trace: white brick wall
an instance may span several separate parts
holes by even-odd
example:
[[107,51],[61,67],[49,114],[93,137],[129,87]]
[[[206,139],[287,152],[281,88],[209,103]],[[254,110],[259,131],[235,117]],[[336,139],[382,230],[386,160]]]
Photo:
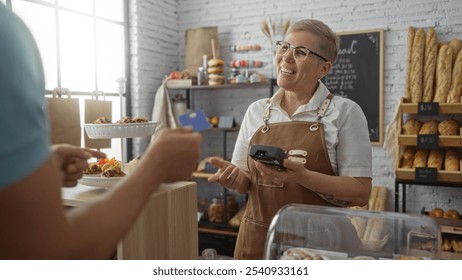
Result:
[[[172,70],[184,68],[184,33],[186,29],[207,26],[219,26],[220,56],[226,61],[233,59],[243,59],[242,55],[232,53],[227,50],[232,45],[246,42],[242,39],[243,32],[251,32],[251,43],[258,43],[264,47],[261,52],[252,54],[250,59],[257,59],[265,62],[266,66],[258,70],[269,77],[271,73],[271,52],[268,44],[260,30],[260,22],[268,17],[273,17],[296,20],[303,18],[314,18],[322,20],[337,32],[381,28],[385,30],[384,85],[384,127],[391,121],[396,104],[403,94],[405,81],[407,30],[408,26],[423,27],[435,27],[439,41],[448,41],[453,38],[462,38],[462,0],[412,0],[408,1],[392,0],[350,0],[346,1],[326,0],[296,0],[292,1],[262,0],[249,1],[245,0],[223,1],[197,0],[130,0],[131,62],[132,79],[131,84],[133,114],[151,115],[155,92],[160,84],[162,77]],[[202,108],[210,115],[234,115],[240,122],[248,104],[258,98],[265,97],[267,93],[264,89],[253,92],[235,92],[231,91],[197,92],[195,102],[197,108]],[[408,212],[418,213],[422,207],[431,208],[437,206],[444,208],[452,207],[462,210],[462,189],[437,187],[414,186],[408,189],[407,204]],[[373,147],[373,180],[375,185],[386,185],[389,189],[390,200],[389,209],[393,210],[394,171],[382,147]],[[221,154],[222,145],[220,133],[209,133],[209,140],[204,143],[204,154]],[[148,142],[135,142],[135,155],[141,154]],[[233,148],[231,142],[228,151],[228,156]]]

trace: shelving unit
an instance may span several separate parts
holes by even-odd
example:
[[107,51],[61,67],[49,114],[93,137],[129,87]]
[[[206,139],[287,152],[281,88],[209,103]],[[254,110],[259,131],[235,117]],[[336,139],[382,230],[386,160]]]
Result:
[[[427,168],[429,172],[436,171],[434,178],[420,178],[416,169],[401,168],[401,157],[400,153],[401,147],[408,146],[414,146],[418,147],[418,135],[401,135],[404,114],[423,116],[421,115],[429,116],[418,107],[425,105],[418,103],[411,103],[407,100],[404,99],[400,101],[399,109],[398,129],[399,133],[397,139],[400,149],[397,150],[396,159],[396,167],[395,171],[396,175],[395,184],[395,212],[406,212],[406,185],[435,186],[462,188],[462,173],[459,166],[459,171],[431,170],[435,168]],[[437,105],[438,109],[436,115],[430,114],[435,118],[439,116],[453,114],[462,114],[462,103],[443,103]],[[462,133],[456,136],[443,136],[439,135],[437,144],[438,148],[443,147],[453,147],[458,148],[462,147]],[[401,204],[401,210],[399,203],[400,197],[402,197]]]

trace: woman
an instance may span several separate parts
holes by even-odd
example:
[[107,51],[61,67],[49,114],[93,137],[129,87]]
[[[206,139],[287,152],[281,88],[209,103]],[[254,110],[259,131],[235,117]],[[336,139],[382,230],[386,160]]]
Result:
[[[241,223],[234,256],[237,259],[262,259],[268,226],[275,214],[282,206],[291,203],[338,206],[366,205],[371,189],[371,151],[366,119],[360,107],[352,101],[330,93],[321,80],[328,73],[337,57],[338,49],[338,38],[329,27],[320,21],[307,19],[299,21],[291,26],[284,41],[278,41],[276,54],[277,82],[280,88],[271,99],[257,101],[250,105],[243,120],[233,155],[232,163],[213,158],[212,163],[220,169],[209,180],[241,193],[248,193],[247,209]],[[251,144],[259,144],[280,147],[289,156],[284,161],[285,170],[280,171],[253,160],[247,154]]]

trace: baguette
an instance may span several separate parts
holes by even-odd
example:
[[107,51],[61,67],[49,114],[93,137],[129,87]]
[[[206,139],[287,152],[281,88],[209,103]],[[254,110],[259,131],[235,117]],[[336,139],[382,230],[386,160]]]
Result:
[[411,71],[410,75],[411,81],[411,103],[417,103],[422,101],[423,71],[424,56],[425,44],[425,33],[423,28],[419,28],[416,32],[414,37],[412,49],[411,66]]
[[401,167],[402,168],[412,169],[414,161],[416,149],[414,146],[408,146],[406,147],[405,147],[402,158]]
[[434,28],[429,28],[426,34],[425,53],[424,57],[423,80],[423,91],[422,102],[431,102],[433,98],[434,92],[434,81],[436,65],[437,51],[438,53],[437,46],[437,37]]
[[406,74],[406,82],[405,99],[410,101],[411,99],[411,85],[410,81],[411,69],[412,65],[411,64],[412,50],[413,42],[415,34],[415,28],[411,26],[408,27],[407,48],[407,53]]
[[462,41],[456,38],[454,38],[449,42],[449,46],[453,49],[453,64],[455,60],[456,58],[456,57],[462,48]]
[[460,133],[460,127],[458,121],[454,119],[446,119],[448,120],[441,121],[438,125],[438,131],[439,135],[446,136],[452,136],[459,135]]
[[447,148],[445,151],[444,166],[444,170],[449,171],[459,171],[459,167],[460,155],[459,151],[455,148]]
[[427,167],[432,168],[436,168],[438,171],[442,169],[444,156],[443,151],[444,150],[438,149],[432,149],[429,154],[427,163]]
[[462,93],[462,51],[459,51],[455,59],[452,71],[452,74],[451,87],[450,87],[447,99],[447,103],[459,103],[460,101],[460,97]]
[[448,95],[451,84],[452,65],[453,49],[449,45],[445,44],[440,47],[438,52],[437,65],[436,71],[435,86],[435,94],[433,100],[433,102],[441,103],[445,103]]
[[429,150],[425,149],[418,149],[416,152],[414,161],[413,168],[420,167],[426,167],[427,162],[429,153]]

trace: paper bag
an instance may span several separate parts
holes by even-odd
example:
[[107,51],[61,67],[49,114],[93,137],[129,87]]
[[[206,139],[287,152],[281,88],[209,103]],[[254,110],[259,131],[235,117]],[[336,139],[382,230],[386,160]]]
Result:
[[218,49],[219,51],[218,28],[216,27],[201,27],[203,28],[190,29],[186,30],[185,39],[186,44],[185,65],[186,69],[190,71],[194,75],[198,72],[198,67],[202,66],[203,59],[203,55],[207,55],[209,59],[213,57],[212,44],[212,39],[214,40],[215,48],[217,57],[219,57]]
[[[97,118],[104,117],[112,121],[112,101],[104,101],[104,93],[100,92],[94,92],[91,100],[89,99],[85,100],[85,114],[84,123],[93,123]],[[84,131],[85,148],[86,147],[99,149],[106,148],[111,148],[111,139],[90,139],[87,134],[85,130]],[[103,100],[98,100],[98,95],[103,95]]]
[[[71,98],[71,92],[67,89],[55,88],[52,93],[53,94],[52,98],[47,98],[47,105],[49,114],[50,132],[51,144],[59,144],[63,143],[72,145],[81,146],[81,134],[80,115],[79,100]],[[60,97],[64,94],[68,95],[65,97]]]

